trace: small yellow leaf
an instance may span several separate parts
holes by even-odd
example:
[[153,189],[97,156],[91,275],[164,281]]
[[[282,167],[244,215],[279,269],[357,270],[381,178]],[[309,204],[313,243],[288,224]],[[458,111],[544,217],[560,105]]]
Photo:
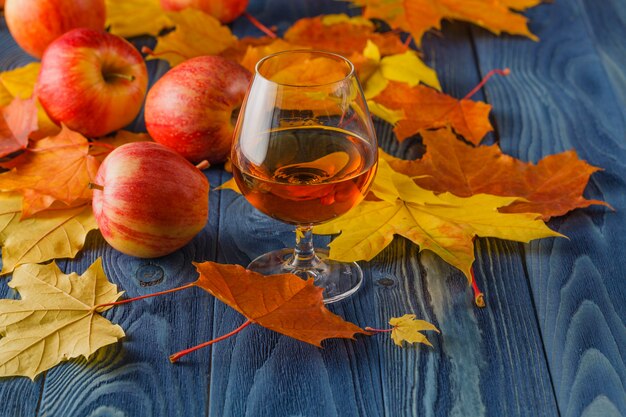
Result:
[[148,59],[165,59],[172,67],[190,58],[206,55],[216,55],[230,47],[234,46],[237,40],[228,27],[223,25],[214,17],[196,9],[187,8],[179,12],[169,12],[168,16],[174,23],[176,27],[173,31],[159,37],[157,45],[153,53]]
[[420,59],[415,51],[409,50],[401,54],[390,55],[380,58],[381,55],[376,45],[369,40],[363,52],[365,57],[375,62],[379,62],[378,68],[367,80],[365,84],[364,91],[365,97],[369,99],[373,98],[382,92],[387,86],[389,81],[395,81],[405,83],[411,87],[413,87],[421,83],[428,85],[438,90],[442,90],[436,73],[433,69],[429,67]]
[[217,186],[216,190],[231,190],[237,193],[241,194],[241,192],[234,178],[232,178],[226,181],[218,187]]
[[3,336],[0,340],[0,376],[26,376],[32,379],[37,375],[65,360],[81,356],[87,358],[99,348],[114,343],[125,335],[121,327],[110,322],[95,312],[95,306],[116,301],[122,294],[105,276],[100,259],[97,259],[81,277],[75,273],[67,275],[62,273],[56,264],[40,265],[28,264],[17,268],[9,285],[20,293],[22,300],[0,300],[0,332]]
[[403,342],[412,343],[422,343],[432,347],[432,345],[424,335],[419,332],[426,330],[435,331],[439,334],[439,330],[432,324],[423,320],[416,320],[416,314],[406,314],[398,318],[390,318],[389,323],[393,328],[391,333],[391,337],[396,345],[403,347]]
[[404,111],[401,109],[396,110],[390,109],[372,100],[368,100],[367,104],[369,109],[372,114],[384,120],[393,125],[394,125],[401,120],[407,119],[406,118]]
[[13,97],[18,97],[22,99],[30,98],[33,94],[34,88],[41,65],[39,62],[33,62],[21,67],[0,73],[0,82]]
[[157,36],[162,29],[173,26],[174,24],[161,7],[159,0],[106,0],[106,8],[107,12],[106,25],[111,33],[124,37],[132,37],[142,35],[148,35]]
[[[19,222],[19,215],[10,209],[2,209],[0,224],[6,223],[0,234],[0,244],[2,244],[2,268],[0,275],[12,272],[17,266],[28,263],[39,263],[58,258],[73,258],[83,246],[88,232],[97,228],[97,224],[93,215],[91,205],[86,204],[78,207],[63,209],[51,209],[38,213],[27,219]],[[15,204],[14,197],[8,197],[11,205]],[[4,194],[0,194],[3,199],[7,198]]]

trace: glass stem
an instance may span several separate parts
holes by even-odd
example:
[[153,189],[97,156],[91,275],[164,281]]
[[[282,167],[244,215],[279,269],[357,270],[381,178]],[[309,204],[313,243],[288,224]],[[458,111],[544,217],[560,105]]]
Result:
[[294,255],[291,261],[289,262],[290,266],[298,270],[306,270],[317,267],[320,262],[319,258],[316,256],[313,243],[313,234],[311,226],[298,226],[296,229],[296,245],[294,251]]

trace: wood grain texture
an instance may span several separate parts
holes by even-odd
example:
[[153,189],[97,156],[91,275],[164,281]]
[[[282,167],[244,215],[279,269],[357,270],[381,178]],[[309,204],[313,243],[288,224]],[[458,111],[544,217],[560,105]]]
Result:
[[551,375],[561,416],[626,416],[626,304],[626,289],[623,256],[626,227],[625,167],[626,149],[626,118],[622,98],[618,92],[619,79],[611,75],[610,62],[619,62],[623,57],[613,56],[615,42],[596,42],[589,34],[607,34],[610,29],[597,18],[599,14],[617,19],[624,14],[624,2],[606,2],[590,16],[582,1],[569,0],[542,6],[529,12],[531,27],[541,38],[540,43],[528,43],[515,38],[494,40],[479,30],[475,32],[479,61],[483,72],[502,60],[512,68],[509,84],[487,85],[487,95],[501,112],[497,115],[502,149],[513,155],[535,161],[548,154],[574,148],[584,160],[606,169],[593,177],[586,195],[590,198],[604,199],[616,208],[615,212],[596,207],[577,211],[550,223],[570,239],[546,240],[532,243],[526,252],[525,259]]

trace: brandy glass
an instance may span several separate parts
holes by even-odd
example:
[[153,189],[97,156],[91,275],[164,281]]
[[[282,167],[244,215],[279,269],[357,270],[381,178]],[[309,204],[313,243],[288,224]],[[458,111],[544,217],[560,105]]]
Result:
[[377,141],[371,118],[353,64],[347,59],[334,53],[310,50],[292,50],[269,55],[257,63],[254,76],[241,109],[235,130],[231,157],[234,178],[244,196],[256,209],[273,218],[296,226],[296,248],[279,249],[262,255],[251,262],[248,269],[264,274],[293,273],[305,279],[314,278],[314,284],[324,289],[324,301],[329,304],[353,294],[361,285],[364,275],[357,263],[345,263],[329,260],[327,250],[314,249],[312,237],[313,226],[329,221],[347,212],[363,199],[373,181],[377,165]]

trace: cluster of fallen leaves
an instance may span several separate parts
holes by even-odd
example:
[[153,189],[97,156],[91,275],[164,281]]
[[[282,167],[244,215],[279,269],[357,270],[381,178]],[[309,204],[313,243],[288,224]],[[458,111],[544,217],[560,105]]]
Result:
[[[27,264],[17,268],[8,286],[20,292],[21,300],[0,300],[0,376],[26,376],[31,378],[65,360],[82,356],[87,358],[99,348],[114,343],[125,335],[123,329],[103,317],[101,313],[117,305],[136,300],[132,299],[117,301],[122,294],[115,285],[109,282],[99,259],[80,276],[75,273],[63,274],[54,262],[47,265]],[[205,262],[195,264],[200,277],[194,282],[173,290],[181,290],[196,287],[206,291],[241,313],[248,321],[302,341],[318,346],[327,338],[354,338],[355,334],[371,335],[376,329],[363,329],[330,312],[323,304],[322,289],[313,285],[313,278],[305,281],[292,274],[264,276],[238,266]],[[427,330],[439,331],[431,324],[414,318],[414,314],[390,319],[392,337],[395,343],[401,346],[403,341],[430,344],[420,331]]]
[[[342,233],[331,243],[331,257],[342,260],[372,259],[399,234],[432,251],[470,277],[475,236],[491,236],[525,242],[537,238],[556,236],[543,222],[573,209],[603,202],[583,199],[582,194],[591,174],[598,169],[578,159],[573,151],[547,157],[534,166],[501,153],[497,145],[479,146],[492,127],[489,121],[490,105],[443,94],[436,73],[424,63],[402,32],[408,32],[418,47],[425,31],[439,28],[442,18],[471,21],[497,34],[504,32],[535,38],[520,11],[537,4],[540,0],[350,0],[362,9],[362,16],[328,15],[297,20],[280,38],[267,30],[267,36],[240,39],[216,19],[194,9],[165,13],[157,0],[107,0],[107,26],[111,32],[126,37],[150,35],[158,39],[154,50],[144,49],[148,59],[165,59],[172,67],[189,58],[202,55],[220,55],[234,60],[252,71],[257,60],[268,54],[290,49],[317,48],[345,54],[355,65],[372,113],[393,125],[398,141],[419,134],[428,150],[419,160],[403,161],[381,152],[378,176],[366,200],[349,214],[315,229],[319,233]],[[39,63],[0,73],[0,166],[6,171],[0,174],[0,243],[2,247],[2,275],[15,271],[9,285],[21,293],[22,300],[0,300],[0,375],[27,375],[31,378],[62,360],[88,355],[123,336],[123,330],[100,316],[121,294],[106,278],[98,261],[82,276],[61,274],[55,264],[35,265],[56,258],[73,257],[82,248],[87,233],[97,227],[90,207],[91,193],[88,187],[106,153],[125,142],[150,139],[145,135],[121,131],[111,138],[88,138],[52,123],[32,96]],[[201,276],[193,285],[208,291],[243,314],[250,321],[318,346],[325,337],[346,337],[369,332],[338,318],[323,307],[320,289],[291,275],[260,278],[239,267],[208,263],[196,265]],[[404,341],[429,343],[419,331],[437,328],[410,315],[390,320],[397,345]],[[371,18],[385,20],[393,30],[381,32]],[[290,71],[296,74],[300,69],[295,62]],[[269,302],[259,306],[259,297]]]

